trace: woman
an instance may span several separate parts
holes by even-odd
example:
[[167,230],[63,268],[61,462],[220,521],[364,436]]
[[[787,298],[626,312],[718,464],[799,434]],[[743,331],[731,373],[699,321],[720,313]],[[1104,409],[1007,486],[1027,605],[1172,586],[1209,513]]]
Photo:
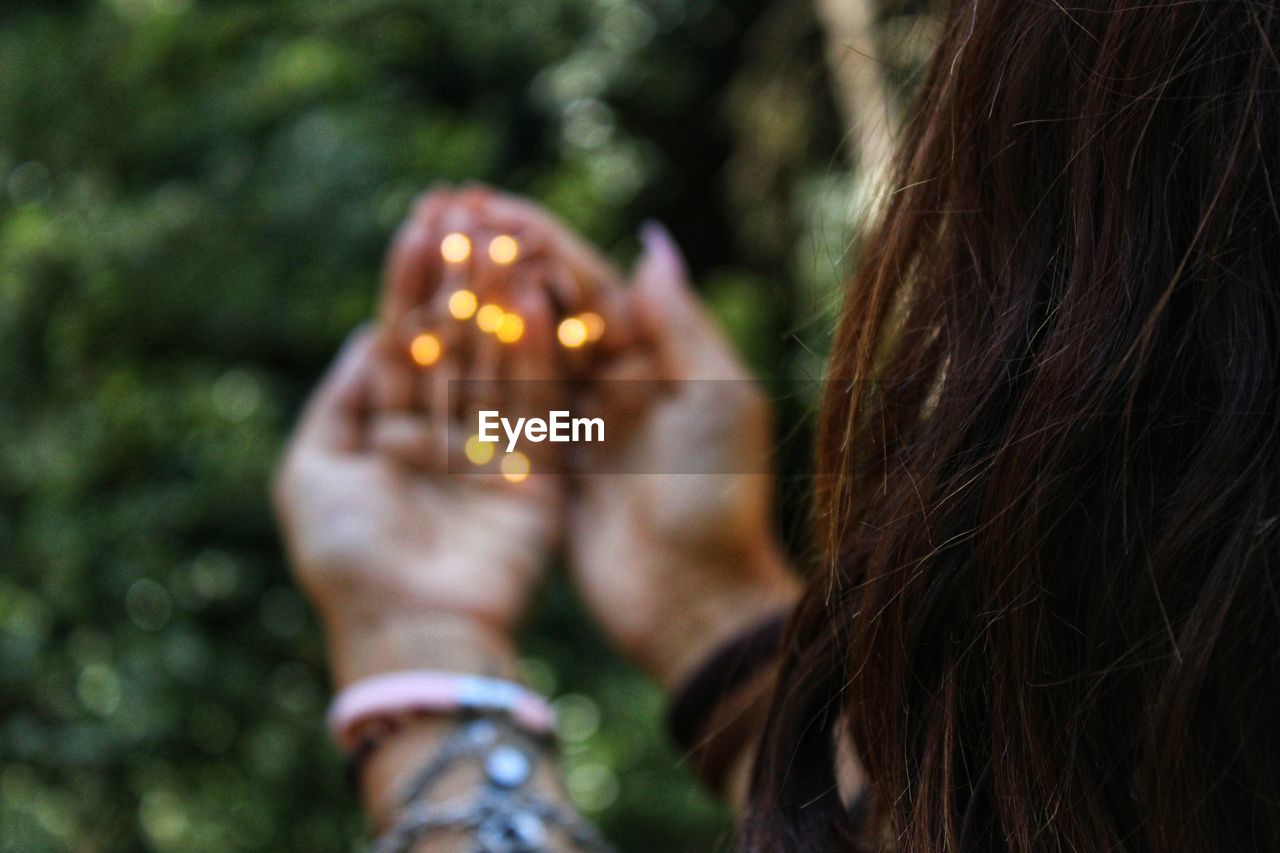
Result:
[[[702,768],[742,805],[744,850],[1236,851],[1280,849],[1280,599],[1276,591],[1280,325],[1280,10],[1265,2],[1047,4],[994,0],[954,3],[899,147],[896,177],[850,286],[831,359],[817,467],[820,564],[801,591],[768,530],[768,483],[757,475],[720,473],[692,492],[658,477],[538,476],[510,489],[436,497],[434,490],[476,488],[385,462],[449,454],[408,412],[430,412],[426,394],[384,357],[399,345],[356,342],[305,418],[279,490],[296,563],[331,630],[338,683],[394,668],[508,672],[509,634],[539,560],[562,528],[583,598],[618,644],[671,689]],[[397,326],[431,268],[441,232],[527,228],[547,260],[596,285],[608,329],[592,374],[735,379],[743,373],[686,289],[677,253],[654,231],[628,290],[615,290],[609,269],[538,213],[509,200],[466,196],[430,199],[392,255],[384,330]],[[695,399],[696,382],[637,402],[615,399],[602,382],[596,406],[630,406],[627,440],[609,453],[662,457],[649,470],[677,471],[681,453],[763,454],[767,420],[759,398],[742,393],[715,407]],[[361,771],[376,826],[395,821],[394,795],[455,724],[437,714],[415,719],[381,742]],[[529,305],[521,356],[484,375],[559,377],[547,303]],[[473,499],[500,535],[478,535],[449,513]],[[766,642],[771,615],[790,612],[781,644]],[[756,665],[725,677],[726,648]],[[443,835],[423,836],[424,849],[454,849]],[[449,524],[460,536],[411,535]]]

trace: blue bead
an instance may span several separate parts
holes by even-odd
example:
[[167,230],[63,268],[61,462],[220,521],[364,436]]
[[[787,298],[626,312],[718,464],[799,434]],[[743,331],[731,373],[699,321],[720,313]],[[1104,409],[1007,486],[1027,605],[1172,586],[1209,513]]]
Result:
[[522,750],[511,746],[498,746],[485,759],[485,770],[488,780],[496,786],[504,788],[515,788],[528,781],[532,771],[532,762]]

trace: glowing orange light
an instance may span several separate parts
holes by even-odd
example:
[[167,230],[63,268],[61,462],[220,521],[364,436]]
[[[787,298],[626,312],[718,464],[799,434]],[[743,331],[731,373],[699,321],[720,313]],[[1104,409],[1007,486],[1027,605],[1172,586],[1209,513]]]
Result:
[[462,263],[470,257],[471,251],[471,240],[464,234],[456,232],[448,235],[442,240],[440,247],[441,254],[445,261],[452,263]]
[[482,466],[488,464],[495,454],[496,443],[481,441],[479,435],[473,435],[466,441],[464,451],[467,458],[473,465]]
[[448,308],[452,316],[459,320],[466,320],[473,316],[477,309],[477,299],[474,293],[469,290],[463,289],[457,291],[451,295],[448,301]]
[[505,313],[501,319],[493,334],[502,342],[509,344],[517,342],[523,336],[524,328],[524,320],[516,313]]
[[496,332],[502,320],[506,313],[500,306],[493,304],[486,304],[479,309],[475,316],[477,326],[484,332],[492,333]]
[[518,258],[519,248],[517,241],[509,235],[498,235],[491,240],[488,246],[489,257],[495,263],[501,265],[511,264]]
[[588,341],[594,342],[601,338],[605,329],[605,321],[600,315],[594,312],[585,312],[579,315],[579,319],[582,321],[586,328]]
[[410,354],[415,363],[423,367],[427,367],[437,362],[442,352],[442,344],[436,335],[424,332],[414,337],[410,345]]
[[500,463],[500,471],[505,480],[512,483],[520,483],[529,476],[531,467],[528,457],[522,453],[518,451],[505,455]]
[[579,317],[570,317],[562,320],[557,329],[557,336],[560,343],[567,348],[579,348],[588,340],[588,327]]

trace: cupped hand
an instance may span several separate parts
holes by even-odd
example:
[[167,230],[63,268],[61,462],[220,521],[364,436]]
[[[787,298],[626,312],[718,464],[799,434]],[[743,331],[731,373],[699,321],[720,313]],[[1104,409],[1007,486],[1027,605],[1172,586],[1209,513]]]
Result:
[[677,684],[720,643],[760,619],[792,604],[800,587],[773,533],[770,410],[759,388],[691,289],[680,253],[664,230],[650,226],[642,235],[645,248],[628,288],[611,266],[549,215],[528,201],[491,193],[477,200],[472,208],[481,220],[538,232],[548,252],[590,285],[611,320],[596,352],[584,392],[575,402],[574,413],[604,418],[608,441],[575,448],[567,531],[569,567],[580,594],[603,630],[632,658],[668,687]]
[[[338,682],[381,671],[427,666],[461,669],[500,668],[495,659],[509,657],[509,636],[526,609],[547,555],[562,527],[563,487],[552,455],[537,458],[531,476],[499,475],[500,450],[486,466],[474,467],[462,453],[476,406],[498,405],[514,414],[554,404],[529,389],[552,389],[555,374],[552,309],[541,288],[508,288],[515,270],[484,269],[482,259],[465,269],[445,269],[439,258],[441,234],[454,227],[455,205],[440,193],[421,205],[399,234],[389,260],[381,326],[355,333],[309,402],[290,441],[274,486],[275,503],[297,580],[319,612],[328,633]],[[444,287],[481,286],[523,318],[523,334],[504,344],[431,308]],[[428,328],[441,346],[428,366],[415,363],[413,341]]]
[[771,411],[760,389],[690,287],[681,255],[666,231],[652,224],[641,234],[645,249],[632,275],[629,297],[635,323],[635,344],[598,369],[592,392],[592,407],[625,423],[622,440],[580,457],[570,501],[568,539],[571,564],[581,594],[622,648],[668,687],[681,683],[717,646],[759,620],[790,606],[799,595],[799,584],[772,530]]

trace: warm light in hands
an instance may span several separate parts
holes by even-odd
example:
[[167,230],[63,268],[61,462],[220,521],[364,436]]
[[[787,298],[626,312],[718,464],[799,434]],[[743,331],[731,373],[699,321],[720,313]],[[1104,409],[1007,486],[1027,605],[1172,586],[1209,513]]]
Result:
[[586,328],[587,340],[593,342],[599,340],[603,335],[605,328],[605,321],[600,315],[594,312],[584,312],[578,316]]
[[518,258],[519,248],[517,241],[509,235],[498,235],[491,240],[488,247],[488,253],[491,260],[495,263],[501,265],[507,265],[512,263]]
[[582,346],[588,339],[589,334],[587,325],[583,320],[577,317],[570,317],[562,320],[557,329],[557,336],[560,343],[567,348],[577,348]]
[[461,289],[452,294],[448,301],[448,309],[454,318],[460,320],[468,319],[474,315],[477,309],[477,297],[471,290]]
[[486,304],[480,308],[476,314],[476,324],[482,331],[490,333],[496,332],[506,313],[503,308],[495,304]]
[[414,337],[410,345],[410,355],[414,362],[420,366],[427,367],[437,362],[442,352],[442,344],[436,335],[425,332]]
[[495,336],[502,342],[509,344],[517,342],[523,336],[524,324],[522,317],[514,313],[506,313],[501,318],[494,332]]
[[488,464],[494,456],[496,444],[492,442],[482,442],[478,435],[473,435],[467,440],[464,450],[467,459],[475,465],[480,466]]
[[519,483],[525,480],[529,475],[531,466],[528,457],[519,451],[515,451],[504,456],[500,464],[501,475],[510,483]]
[[465,234],[454,232],[443,238],[440,247],[441,254],[444,260],[450,263],[464,263],[471,255],[471,241]]

